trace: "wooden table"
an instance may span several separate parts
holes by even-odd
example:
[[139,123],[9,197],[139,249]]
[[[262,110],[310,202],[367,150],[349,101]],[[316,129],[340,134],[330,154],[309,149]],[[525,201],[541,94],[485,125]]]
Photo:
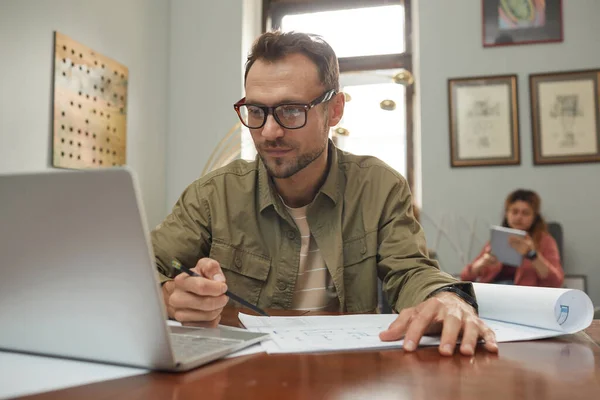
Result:
[[[488,353],[481,347],[473,357],[457,355],[450,357],[440,356],[436,348],[422,348],[413,353],[396,350],[297,355],[268,355],[264,353],[218,361],[187,373],[154,373],[88,385],[27,397],[27,399],[83,399],[87,400],[104,399],[171,399],[175,400],[196,399],[388,399],[486,399],[600,399],[600,320],[595,320],[585,332],[554,339],[515,343],[501,343],[499,355]],[[226,310],[221,323],[232,326],[239,326],[236,310]]]

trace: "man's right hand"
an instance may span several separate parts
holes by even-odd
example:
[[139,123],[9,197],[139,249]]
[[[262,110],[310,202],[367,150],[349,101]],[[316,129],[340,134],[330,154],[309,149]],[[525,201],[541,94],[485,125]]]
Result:
[[487,267],[498,263],[497,258],[487,251],[485,254],[474,263],[472,268],[474,273],[478,276],[482,275],[485,271]]
[[224,275],[217,261],[209,258],[201,258],[192,270],[202,277],[192,277],[183,272],[176,276],[174,280],[165,282],[162,287],[163,297],[169,316],[187,326],[203,326],[216,327],[221,319],[221,312],[230,299],[224,294],[227,289]]

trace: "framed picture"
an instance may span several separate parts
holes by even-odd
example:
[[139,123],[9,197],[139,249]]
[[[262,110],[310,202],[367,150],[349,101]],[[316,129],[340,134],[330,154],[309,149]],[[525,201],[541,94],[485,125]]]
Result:
[[587,275],[579,275],[573,274],[575,275],[565,275],[564,280],[563,287],[571,289],[577,289],[587,293]]
[[596,162],[600,162],[600,129],[599,122],[600,70],[579,71],[556,73],[534,74],[530,75],[530,93],[532,121],[534,164],[546,164]]
[[507,75],[505,76],[496,76],[461,78],[450,78],[448,82],[450,143],[451,167],[495,165],[515,165],[520,163],[519,131],[517,95],[517,75]]
[[562,0],[482,0],[481,4],[482,10],[482,34],[484,47],[555,42],[563,42],[562,9]]

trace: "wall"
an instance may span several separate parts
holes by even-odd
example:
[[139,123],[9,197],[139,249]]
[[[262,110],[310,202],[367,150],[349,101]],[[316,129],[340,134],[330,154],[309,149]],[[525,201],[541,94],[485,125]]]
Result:
[[165,199],[165,148],[167,121],[167,76],[169,0],[57,0],[49,1],[27,0],[1,0],[0,5],[0,107],[0,173],[44,170],[51,167],[52,101],[53,30],[58,31],[129,67],[129,111],[127,123],[128,144],[127,155],[128,165],[137,172],[149,223],[153,226],[164,217]]
[[169,74],[169,131],[167,149],[167,203],[166,207],[169,211],[185,187],[199,177],[212,151],[221,139],[238,120],[232,105],[242,97],[242,85],[241,64],[243,25],[242,0],[201,1],[193,0],[178,0],[171,3],[170,63]]
[[[419,56],[418,87],[421,116],[423,212],[436,220],[449,213],[478,218],[499,224],[505,196],[514,188],[527,187],[537,191],[543,199],[543,212],[547,219],[561,222],[564,230],[565,268],[569,274],[587,274],[589,294],[595,304],[600,306],[600,275],[597,251],[597,235],[600,224],[598,201],[600,197],[600,164],[533,166],[531,139],[528,74],[537,72],[600,68],[600,54],[597,50],[600,27],[595,21],[600,13],[600,3],[596,0],[564,1],[564,43],[544,44],[483,49],[481,42],[481,10],[479,1],[417,0],[418,12],[416,24]],[[521,144],[521,166],[450,168],[447,93],[447,78],[452,77],[517,73]],[[444,269],[450,272],[459,272],[461,267],[449,248],[440,249]],[[424,224],[431,243],[434,235],[433,226],[425,219]]]

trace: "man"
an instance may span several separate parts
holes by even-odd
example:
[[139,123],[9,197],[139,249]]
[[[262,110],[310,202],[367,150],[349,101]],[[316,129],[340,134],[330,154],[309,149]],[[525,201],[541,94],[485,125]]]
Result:
[[[400,313],[397,320],[379,336],[383,340],[397,340],[405,336],[404,349],[414,351],[423,333],[442,330],[440,354],[453,355],[458,335],[462,332],[461,354],[472,355],[478,338],[484,338],[487,350],[497,351],[493,332],[477,317],[472,287],[440,272],[438,265],[428,258],[423,231],[412,215],[411,196],[407,183],[398,173],[376,158],[355,156],[338,150],[328,138],[329,129],[341,120],[345,106],[343,93],[339,93],[339,69],[334,50],[318,36],[296,33],[271,33],[261,35],[254,44],[246,64],[245,77],[246,97],[234,105],[240,119],[249,128],[259,156],[254,162],[238,160],[199,179],[186,189],[170,214],[151,234],[165,302],[170,317],[189,325],[216,325],[228,300],[224,293],[227,289],[262,308],[347,311],[356,313],[373,311],[377,305],[377,278],[382,279],[388,302]],[[169,265],[174,258],[193,268],[202,278],[179,274]]]

